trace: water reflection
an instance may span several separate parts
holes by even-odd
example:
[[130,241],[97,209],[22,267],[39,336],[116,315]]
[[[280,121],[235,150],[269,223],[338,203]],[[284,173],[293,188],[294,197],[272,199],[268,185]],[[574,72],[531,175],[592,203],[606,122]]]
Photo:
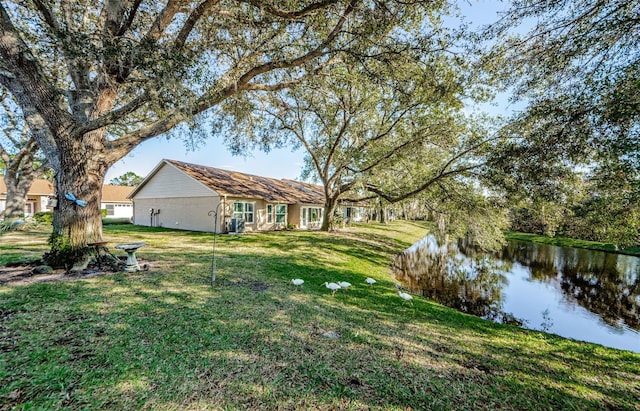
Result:
[[640,258],[587,250],[558,247],[515,241],[511,241],[500,253],[493,255],[480,252],[461,241],[453,242],[428,236],[397,256],[391,267],[397,280],[413,291],[453,308],[491,320],[522,325],[570,337],[640,352]]
[[606,323],[615,327],[625,325],[636,330],[640,330],[640,258],[587,250],[556,247],[513,241],[503,250],[502,259],[517,262],[530,268],[532,278],[542,282],[558,281],[568,302],[574,302],[599,316]]
[[466,255],[460,252],[458,245],[445,241],[439,241],[433,236],[429,235],[395,258],[392,267],[396,277],[399,281],[413,291],[447,306],[481,317],[496,320],[512,317],[503,315],[501,310],[502,302],[502,290],[507,281],[506,276],[499,270],[495,260],[479,255]]

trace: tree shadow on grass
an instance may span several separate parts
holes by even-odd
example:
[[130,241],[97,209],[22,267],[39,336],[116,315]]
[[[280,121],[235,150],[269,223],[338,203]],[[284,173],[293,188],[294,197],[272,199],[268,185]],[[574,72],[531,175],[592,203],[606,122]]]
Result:
[[[394,243],[371,244],[347,237],[328,238],[306,233],[283,233],[219,238],[218,280],[210,286],[211,263],[207,233],[159,240],[150,235],[150,245],[141,251],[146,257],[166,262],[168,270],[126,274],[121,273],[89,281],[38,285],[0,290],[0,349],[4,361],[0,370],[0,408],[139,409],[625,409],[636,409],[640,386],[639,355],[577,343],[541,333],[491,323],[415,297],[412,304],[400,301],[390,276],[385,279],[387,263],[383,255],[395,254]],[[354,285],[333,295],[322,285],[324,281],[347,280]],[[379,269],[372,273],[354,263],[335,264],[352,259]],[[375,286],[365,285],[364,278],[374,274],[379,281]],[[300,288],[289,283],[294,276],[306,280]],[[314,246],[337,257],[330,259],[321,253],[313,253]],[[175,243],[169,250],[158,245],[168,242]]]

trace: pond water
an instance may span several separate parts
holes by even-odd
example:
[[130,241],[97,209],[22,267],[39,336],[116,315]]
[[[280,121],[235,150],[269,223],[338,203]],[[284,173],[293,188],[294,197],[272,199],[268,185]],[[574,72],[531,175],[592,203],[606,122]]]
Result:
[[398,281],[414,292],[453,308],[494,321],[520,325],[527,328],[540,330],[570,338],[597,343],[606,346],[640,352],[640,258],[604,252],[512,241],[499,253],[491,254],[479,252],[461,241],[455,242],[438,241],[434,236],[428,236],[397,256],[392,265],[392,271]]

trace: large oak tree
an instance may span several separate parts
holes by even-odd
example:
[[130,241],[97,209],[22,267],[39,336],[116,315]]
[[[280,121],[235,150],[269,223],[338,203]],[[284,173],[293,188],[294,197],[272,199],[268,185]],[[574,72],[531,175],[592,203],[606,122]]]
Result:
[[[107,169],[142,142],[173,130],[182,124],[201,124],[204,118],[238,114],[245,110],[239,98],[232,104],[224,104],[229,97],[240,94],[248,102],[252,91],[271,91],[294,86],[302,79],[325,72],[334,58],[344,54],[361,61],[390,59],[400,50],[422,47],[422,25],[429,19],[437,18],[446,1],[382,1],[360,0],[272,1],[168,0],[163,1],[127,0],[78,1],[64,0],[15,0],[0,2],[0,84],[10,92],[21,108],[36,140],[55,172],[55,184],[59,202],[54,214],[54,233],[56,248],[67,248],[82,256],[87,243],[101,240],[100,189]],[[87,202],[86,208],[64,198],[67,193]]]
[[[465,85],[462,72],[453,59],[440,50],[428,54],[415,55],[406,51],[395,56],[393,68],[384,64],[363,66],[356,64],[335,63],[331,76],[317,76],[308,80],[299,88],[271,93],[264,96],[251,114],[265,121],[244,121],[245,127],[227,127],[231,134],[228,139],[235,151],[240,151],[246,142],[261,143],[266,150],[273,144],[301,147],[306,151],[306,165],[302,173],[322,183],[325,199],[325,215],[321,229],[329,230],[332,225],[334,211],[340,199],[364,197],[377,176],[411,154],[415,161],[426,162],[430,165],[441,162],[426,158],[426,151],[458,142],[462,135],[454,117],[462,108],[461,96]],[[380,194],[385,188],[377,187]],[[425,154],[422,158],[414,153]],[[424,180],[415,184],[424,185]]]

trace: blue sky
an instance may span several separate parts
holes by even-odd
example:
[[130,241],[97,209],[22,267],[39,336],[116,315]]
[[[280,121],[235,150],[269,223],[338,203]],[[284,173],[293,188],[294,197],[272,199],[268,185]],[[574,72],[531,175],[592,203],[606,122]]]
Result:
[[[107,183],[112,179],[130,171],[144,177],[164,158],[182,161],[262,176],[277,178],[299,179],[305,154],[303,150],[279,149],[264,153],[257,150],[247,153],[246,157],[232,156],[221,138],[211,135],[206,144],[202,144],[196,151],[189,151],[183,141],[178,138],[168,139],[162,136],[155,138],[140,145],[108,170],[105,181]],[[475,26],[488,23],[497,19],[497,12],[505,7],[505,2],[493,0],[460,0],[459,4],[462,14],[466,17],[467,21]]]

